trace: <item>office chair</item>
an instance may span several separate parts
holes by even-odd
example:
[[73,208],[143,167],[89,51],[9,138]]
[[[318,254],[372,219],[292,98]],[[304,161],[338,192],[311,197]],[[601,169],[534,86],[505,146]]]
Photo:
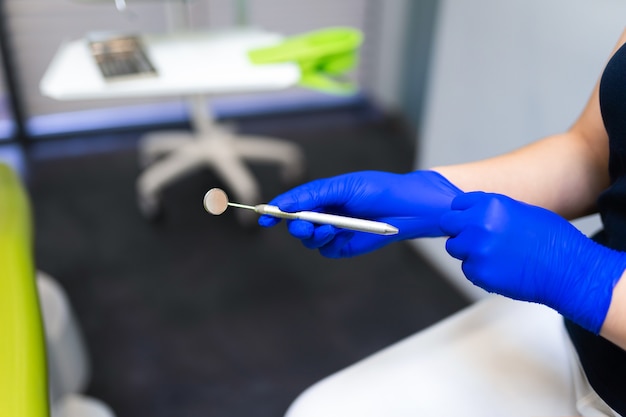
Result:
[[[139,50],[144,49],[144,54],[124,54],[125,58],[96,55],[89,35],[81,39],[65,42],[57,52],[41,80],[40,89],[44,95],[60,100],[82,100],[115,98],[182,97],[189,110],[192,131],[164,131],[147,134],[138,144],[139,160],[142,170],[136,182],[136,189],[139,209],[148,219],[157,219],[162,212],[161,196],[164,189],[188,174],[204,167],[214,170],[234,198],[243,203],[260,203],[260,186],[246,162],[260,162],[278,165],[282,180],[291,184],[300,180],[305,170],[305,157],[299,146],[286,140],[252,135],[242,135],[215,120],[209,100],[213,96],[279,91],[297,85],[299,78],[299,68],[294,62],[260,66],[252,64],[247,56],[248,50],[278,43],[283,37],[267,31],[240,26],[227,30],[193,30],[188,21],[191,11],[188,0],[169,0],[161,2],[167,14],[168,28],[162,33],[124,33],[116,35],[137,38]],[[112,62],[121,67],[132,67],[132,58],[144,55],[153,67],[152,76],[129,73],[115,80],[105,76],[102,63]],[[108,3],[122,12],[132,16],[132,0],[75,0],[84,3]],[[239,211],[238,215],[244,225],[253,222],[254,214]],[[235,3],[241,8],[245,2],[240,0]],[[182,6],[186,11],[178,10],[177,6]],[[114,38],[116,33],[107,33]]]
[[[153,66],[152,77],[127,77],[122,81],[108,82],[99,70],[85,38],[62,44],[41,80],[40,89],[44,95],[60,100],[75,100],[140,97],[183,97],[190,111],[191,131],[165,131],[149,133],[140,140],[138,147],[140,165],[143,169],[135,183],[139,209],[148,219],[157,219],[162,212],[161,197],[165,188],[192,172],[202,168],[213,169],[235,200],[245,204],[258,204],[261,200],[260,186],[247,164],[255,162],[278,165],[282,182],[292,185],[300,181],[305,173],[305,157],[300,147],[289,141],[255,135],[243,135],[215,120],[209,100],[213,95],[247,94],[278,91],[299,85],[345,95],[353,90],[349,83],[337,82],[336,78],[356,64],[356,52],[361,40],[360,34],[351,33],[338,39],[336,34],[321,33],[313,39],[324,42],[305,45],[306,56],[295,53],[303,46],[300,38],[281,46],[284,37],[274,33],[240,25],[226,31],[192,30],[187,21],[190,9],[182,17],[170,16],[168,22],[182,22],[160,34],[136,34],[145,50],[145,55]],[[75,0],[82,2],[108,2],[123,12],[132,14],[130,0]],[[254,222],[256,214],[239,210],[236,215],[244,226]],[[189,8],[189,0],[163,2],[169,15],[176,14],[175,3]],[[243,0],[236,2],[240,9],[245,7]]]
[[[161,213],[160,195],[167,186],[190,173],[204,167],[213,169],[236,200],[245,204],[258,204],[261,200],[260,185],[245,162],[255,162],[277,164],[280,168],[281,179],[287,184],[294,184],[303,177],[305,170],[305,160],[303,152],[295,144],[268,137],[238,134],[231,128],[215,123],[207,104],[207,98],[201,94],[187,99],[190,104],[192,128],[192,132],[153,132],[143,137],[138,145],[140,164],[145,168],[137,180],[138,205],[141,211],[148,219],[156,219]],[[255,220],[255,215],[246,211],[238,211],[237,216],[242,224],[249,225]]]
[[[193,172],[204,167],[211,169],[215,172],[235,199],[245,204],[258,204],[261,200],[260,186],[246,162],[261,162],[279,166],[281,179],[288,184],[294,184],[303,177],[305,160],[303,152],[297,145],[288,141],[254,135],[238,135],[234,129],[216,122],[209,101],[210,93],[186,94],[185,99],[190,112],[192,132],[154,132],[143,137],[138,145],[140,164],[144,169],[137,180],[136,187],[140,211],[149,219],[158,219],[161,213],[160,195],[167,186]],[[215,47],[211,49],[212,55],[207,59],[227,71],[237,73],[246,63],[241,60],[245,58],[245,50],[239,56],[230,52],[229,43],[240,50],[241,34],[251,33],[245,28],[237,28],[215,37]],[[238,94],[247,92],[276,91],[276,86],[259,84],[247,86],[244,74],[240,84],[226,83],[223,88],[216,88],[216,94]],[[171,31],[186,32],[193,31],[189,24],[187,14],[177,21],[182,22],[182,27],[171,27]],[[241,211],[236,214],[242,224],[249,225],[255,220],[254,214]],[[235,4],[241,10],[246,5],[240,1]],[[125,6],[125,2],[116,1],[116,7]],[[208,53],[206,49],[198,49],[198,53]],[[188,7],[189,1],[183,0],[183,6]],[[167,12],[174,13],[174,9],[170,7]],[[277,89],[281,89],[290,82],[286,79],[287,83]],[[238,15],[246,14],[239,10]],[[255,43],[254,39],[245,41]]]
[[[273,163],[280,165],[283,183],[294,184],[303,177],[305,166],[304,156],[299,147],[286,141],[251,135],[240,135],[227,128],[215,123],[206,104],[206,96],[196,95],[189,99],[192,119],[193,133],[156,132],[143,138],[139,147],[141,161],[147,168],[138,179],[137,185],[140,207],[145,215],[153,219],[159,212],[158,194],[165,186],[193,170],[203,166],[212,167],[225,182],[237,201],[252,205],[260,203],[259,186],[243,161]],[[281,65],[292,62],[298,65],[300,77],[298,83],[303,86],[333,94],[353,94],[356,90],[356,85],[340,79],[358,63],[357,51],[362,41],[362,33],[351,28],[338,27],[319,30],[251,48],[243,58],[261,69],[268,65]],[[248,211],[239,211],[240,220],[247,225],[257,217]],[[221,56],[213,56],[214,61],[220,61]],[[165,159],[158,160],[162,155],[166,155]],[[227,55],[224,59],[233,59]]]
[[100,401],[81,394],[88,380],[88,365],[86,352],[81,336],[66,295],[56,281],[44,273],[37,274],[33,260],[33,241],[29,202],[20,180],[9,166],[0,163],[0,327],[2,341],[0,350],[0,416],[38,417],[114,417],[110,408]]

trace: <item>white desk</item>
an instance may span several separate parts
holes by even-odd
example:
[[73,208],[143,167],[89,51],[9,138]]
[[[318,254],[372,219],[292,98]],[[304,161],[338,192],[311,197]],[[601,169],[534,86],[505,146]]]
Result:
[[[153,217],[160,213],[159,194],[166,186],[191,170],[204,166],[212,167],[223,180],[234,200],[248,204],[260,204],[259,187],[243,161],[248,160],[281,164],[283,180],[293,182],[301,177],[304,160],[301,150],[292,143],[269,138],[237,135],[214,124],[206,97],[211,95],[274,91],[293,86],[300,80],[299,66],[290,63],[256,66],[248,62],[247,53],[249,49],[277,43],[282,39],[280,35],[252,29],[224,32],[187,32],[160,34],[149,34],[142,37],[147,54],[157,72],[158,76],[112,81],[105,81],[89,50],[87,39],[74,40],[61,46],[41,81],[40,86],[42,94],[58,100],[75,100],[167,96],[189,96],[194,132],[155,132],[142,139],[139,150],[141,160],[147,167],[136,181],[140,208],[146,216]],[[249,223],[257,216],[246,211],[237,211],[242,222]]]
[[251,29],[225,32],[185,32],[166,34],[149,34],[142,36],[147,54],[158,72],[158,76],[118,81],[105,81],[89,51],[87,38],[63,43],[40,82],[40,90],[46,96],[59,100],[74,100],[208,94],[243,93],[258,91],[273,91],[296,85],[301,74],[296,64],[289,63],[258,66],[250,63],[247,57],[247,50],[279,42],[281,37],[275,34]]

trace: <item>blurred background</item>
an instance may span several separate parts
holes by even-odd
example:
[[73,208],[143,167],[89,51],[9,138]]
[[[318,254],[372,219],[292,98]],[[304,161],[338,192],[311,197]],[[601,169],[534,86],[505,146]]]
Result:
[[[334,94],[297,85],[201,96],[212,119],[237,134],[278,138],[295,145],[304,155],[303,175],[296,182],[358,170],[376,169],[398,172],[492,156],[569,127],[586,102],[622,29],[626,3],[615,0],[588,1],[408,0],[194,0],[184,1],[6,0],[0,3],[0,158],[19,172],[32,201],[35,242],[34,255],[37,269],[50,275],[66,292],[88,352],[90,369],[81,390],[109,405],[117,416],[281,416],[299,393],[322,378],[432,324],[486,295],[464,281],[457,262],[446,257],[441,239],[401,242],[355,259],[329,260],[305,249],[288,236],[283,224],[268,230],[245,224],[231,211],[215,218],[202,209],[202,196],[211,187],[231,187],[211,166],[192,170],[159,191],[159,216],[147,216],[138,203],[136,180],[147,167],[141,160],[140,140],[149,132],[194,132],[193,111],[186,94],[125,94],[125,80],[108,87],[124,94],[89,97],[90,82],[77,76],[68,88],[86,93],[80,98],[53,96],[42,89],[42,79],[57,69],[64,46],[95,33],[168,34],[175,30],[220,31],[252,27],[289,37],[325,28],[350,27],[363,33],[358,62],[346,77],[358,87],[350,94]],[[272,164],[250,163],[249,168],[258,184],[261,203],[292,186]],[[577,223],[585,233],[598,229],[598,219],[591,217]]]

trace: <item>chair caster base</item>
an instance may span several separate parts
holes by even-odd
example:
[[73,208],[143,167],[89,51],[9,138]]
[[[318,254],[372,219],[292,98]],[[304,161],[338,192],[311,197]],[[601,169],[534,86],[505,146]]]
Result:
[[138,208],[143,217],[152,222],[157,222],[163,218],[164,212],[162,205],[160,201],[157,197],[151,196],[146,196],[138,195],[137,202]]

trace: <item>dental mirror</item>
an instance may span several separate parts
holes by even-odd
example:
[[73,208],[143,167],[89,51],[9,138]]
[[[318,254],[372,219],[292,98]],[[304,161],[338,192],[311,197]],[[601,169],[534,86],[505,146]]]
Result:
[[265,204],[260,204],[255,206],[229,202],[227,194],[221,189],[217,188],[212,188],[205,194],[203,202],[205,210],[214,215],[220,215],[224,213],[229,206],[254,211],[258,213],[291,220],[297,219],[309,221],[318,224],[328,224],[342,228],[359,231],[384,235],[393,235],[399,232],[397,228],[389,224],[381,222],[336,215],[309,211],[302,211],[291,213],[282,211],[276,206]]

